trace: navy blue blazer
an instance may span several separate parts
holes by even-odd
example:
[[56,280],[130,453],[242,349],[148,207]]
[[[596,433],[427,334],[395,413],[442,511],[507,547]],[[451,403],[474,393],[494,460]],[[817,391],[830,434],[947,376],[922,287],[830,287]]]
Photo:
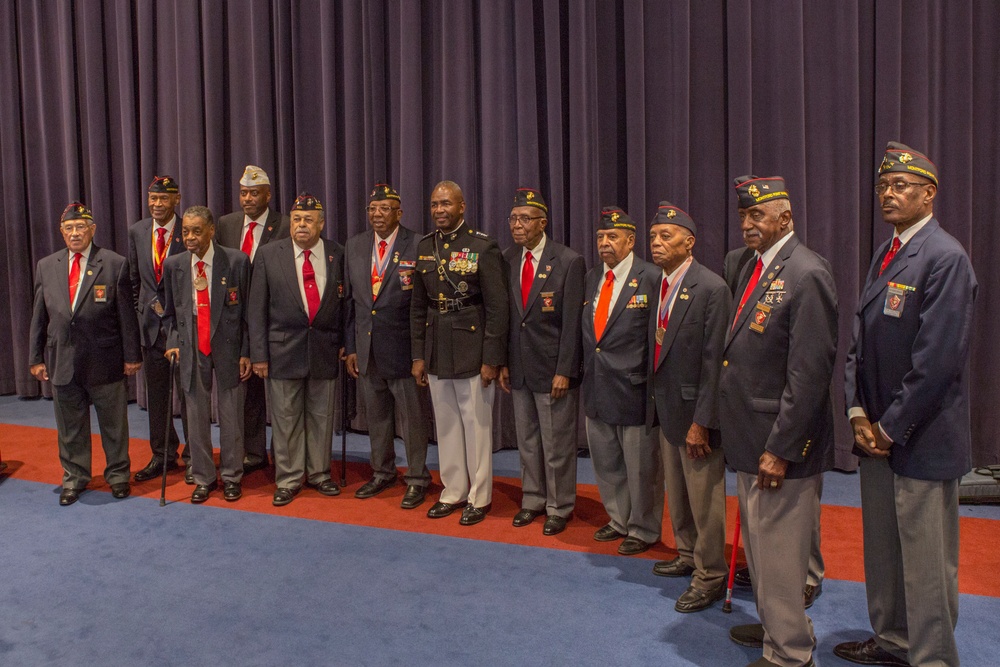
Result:
[[[150,216],[131,225],[128,231],[128,260],[134,306],[137,314],[142,347],[150,347],[154,345],[161,330],[161,320],[165,297],[162,281],[158,283],[155,276],[152,256],[153,220]],[[169,246],[167,258],[186,251],[182,241],[181,229],[182,215],[178,210]],[[157,307],[161,309],[158,313]]]
[[[959,478],[972,469],[969,394],[969,352],[974,303],[978,287],[971,263],[963,247],[932,218],[897,254],[880,277],[877,272],[891,240],[887,240],[874,254],[854,319],[852,344],[846,362],[846,406],[863,408],[873,425],[878,422],[893,442],[889,462],[895,474],[918,479],[943,480]],[[901,287],[904,297],[901,304],[891,302],[890,283]]]
[[547,237],[542,257],[535,260],[535,275],[529,293],[527,309],[522,306],[521,283],[521,264],[522,246],[515,245],[505,251],[504,256],[510,268],[509,290],[510,314],[508,365],[510,384],[515,390],[526,386],[534,393],[550,393],[553,377],[557,374],[570,378],[570,388],[579,386],[582,376],[582,349],[580,325],[584,299],[585,264],[581,255]]
[[615,304],[611,311],[601,341],[595,339],[594,323],[595,297],[604,279],[603,270],[604,265],[601,261],[587,273],[584,292],[585,298],[581,321],[584,361],[584,376],[582,388],[586,417],[617,426],[641,426],[645,424],[648,348],[647,340],[649,321],[655,311],[662,272],[658,267],[633,255],[633,264]]
[[765,450],[789,462],[785,477],[792,479],[813,476],[834,467],[834,438],[831,382],[837,347],[838,323],[837,292],[828,261],[805,247],[794,234],[781,248],[770,266],[765,267],[758,285],[753,290],[737,319],[735,311],[756,262],[747,262],[730,313],[720,379],[720,419],[723,447],[727,462],[737,471],[758,474],[760,458]]
[[693,422],[709,429],[709,444],[713,449],[721,445],[718,414],[718,382],[722,364],[722,351],[728,329],[732,299],[729,288],[722,278],[693,259],[678,289],[663,339],[659,360],[655,363],[655,334],[658,324],[657,300],[653,302],[648,331],[649,366],[651,382],[647,412],[647,427],[652,428],[658,424],[668,442],[675,446],[685,446],[687,433]]
[[317,313],[311,325],[300,293],[295,262],[296,247],[289,237],[259,247],[253,265],[248,313],[251,362],[269,362],[269,377],[274,379],[293,380],[310,378],[322,380],[336,379],[339,373],[339,351],[343,344],[344,261],[343,247],[331,240],[321,239],[324,256],[314,259],[326,261],[326,282]]
[[410,317],[411,299],[416,278],[417,245],[421,236],[400,224],[377,297],[373,300],[371,288],[372,255],[375,233],[369,229],[348,239],[345,251],[347,271],[347,308],[345,350],[346,354],[357,354],[358,369],[363,375],[368,372],[369,358],[374,357],[380,378],[399,379],[411,377],[411,363]]
[[[247,299],[249,295],[249,259],[242,251],[226,248],[216,243],[209,289],[211,354],[219,389],[229,389],[239,385],[239,357],[250,357],[246,318]],[[190,392],[194,390],[195,375],[198,371],[197,359],[198,349],[197,320],[192,299],[192,272],[190,251],[186,251],[175,256],[168,257],[164,264],[165,311],[162,319],[167,332],[167,349],[178,348],[181,385]]]

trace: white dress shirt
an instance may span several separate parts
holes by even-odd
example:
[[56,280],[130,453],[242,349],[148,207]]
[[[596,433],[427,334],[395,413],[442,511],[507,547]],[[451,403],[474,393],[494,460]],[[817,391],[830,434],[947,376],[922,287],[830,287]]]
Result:
[[[73,303],[70,304],[72,313],[74,312],[81,297],[81,287],[84,281],[90,253],[94,245],[91,243],[81,252],[79,276],[79,283],[77,287]],[[68,289],[68,276],[72,269],[75,252],[68,250],[69,261],[68,265],[67,282],[67,291]]]

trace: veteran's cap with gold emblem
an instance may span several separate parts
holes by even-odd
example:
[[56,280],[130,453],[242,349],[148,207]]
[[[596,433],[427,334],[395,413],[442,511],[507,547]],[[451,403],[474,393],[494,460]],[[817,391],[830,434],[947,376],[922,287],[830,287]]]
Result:
[[598,223],[598,229],[621,229],[632,232],[636,232],[636,226],[633,220],[620,208],[616,206],[604,206],[601,211]]
[[929,179],[936,185],[938,184],[937,169],[933,162],[923,154],[903,144],[896,142],[889,142],[882,162],[878,170],[879,175],[888,172],[902,172],[911,173]]
[[270,181],[266,172],[262,169],[254,165],[247,165],[241,178],[239,184],[246,187],[266,186],[270,186]]
[[738,198],[738,208],[748,208],[769,201],[782,198],[789,199],[784,179],[780,176],[760,177],[753,175],[745,175],[733,179]]
[[320,201],[312,195],[306,192],[302,192],[298,196],[291,207],[290,211],[308,211],[312,210],[323,211],[323,207]]
[[539,191],[531,188],[517,188],[516,193],[511,207],[531,206],[535,207],[547,214],[548,209],[544,199]]
[[148,188],[148,193],[163,193],[176,194],[180,192],[179,183],[172,177],[168,175],[166,176],[155,176]]
[[369,201],[375,201],[392,200],[401,201],[399,193],[390,185],[386,183],[376,183],[370,193],[369,197]]
[[651,226],[659,224],[674,224],[688,229],[692,235],[697,235],[697,229],[693,220],[686,212],[670,203],[669,201],[664,200],[659,203],[657,211],[650,224]]
[[78,201],[73,201],[67,205],[61,215],[60,222],[79,219],[93,221],[92,211],[85,205]]

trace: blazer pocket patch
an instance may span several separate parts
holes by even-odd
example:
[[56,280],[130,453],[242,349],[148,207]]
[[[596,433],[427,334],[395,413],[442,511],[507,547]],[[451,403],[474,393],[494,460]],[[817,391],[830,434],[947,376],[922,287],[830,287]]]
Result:
[[682,400],[696,400],[698,393],[698,385],[681,385],[681,396]]
[[643,373],[629,373],[629,379],[630,383],[634,386],[645,384],[646,380],[646,375]]

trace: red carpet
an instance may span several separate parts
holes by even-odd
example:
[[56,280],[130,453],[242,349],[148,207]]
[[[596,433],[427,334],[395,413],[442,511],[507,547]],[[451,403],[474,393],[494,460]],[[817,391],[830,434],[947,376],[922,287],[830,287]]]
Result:
[[[493,509],[484,522],[471,528],[458,525],[458,514],[437,521],[426,518],[425,513],[441,488],[436,471],[427,503],[413,511],[402,510],[398,505],[406,488],[401,484],[369,500],[354,499],[353,492],[368,478],[367,464],[348,464],[347,487],[341,496],[330,498],[305,488],[290,505],[276,509],[271,503],[274,486],[272,474],[261,470],[243,478],[243,499],[228,504],[217,491],[206,504],[222,508],[332,522],[498,542],[611,555],[616,554],[617,543],[597,543],[591,534],[607,521],[596,486],[580,484],[575,514],[565,532],[553,538],[541,535],[541,518],[529,527],[515,529],[510,522],[520,505],[520,480],[509,478],[494,478]],[[1000,597],[1000,572],[994,547],[1000,521],[965,517],[961,519],[960,593]],[[9,466],[6,474],[18,479],[60,485],[62,474],[58,459],[54,429],[4,425],[3,458]],[[827,578],[863,582],[861,510],[854,507],[823,505],[822,540]],[[169,474],[166,496],[168,502],[189,502],[192,487],[183,483],[183,475],[178,472]],[[640,556],[655,561],[675,557],[669,519],[665,516],[663,534],[665,543]],[[133,471],[146,463],[149,457],[148,441],[132,439],[130,446]],[[160,479],[133,485],[133,495],[159,499]],[[95,473],[103,470],[105,460],[96,435],[93,468]],[[728,535],[731,539],[736,507],[736,497],[728,497]],[[89,489],[110,492],[101,475],[96,474]],[[334,462],[334,478],[339,482],[339,462]]]

